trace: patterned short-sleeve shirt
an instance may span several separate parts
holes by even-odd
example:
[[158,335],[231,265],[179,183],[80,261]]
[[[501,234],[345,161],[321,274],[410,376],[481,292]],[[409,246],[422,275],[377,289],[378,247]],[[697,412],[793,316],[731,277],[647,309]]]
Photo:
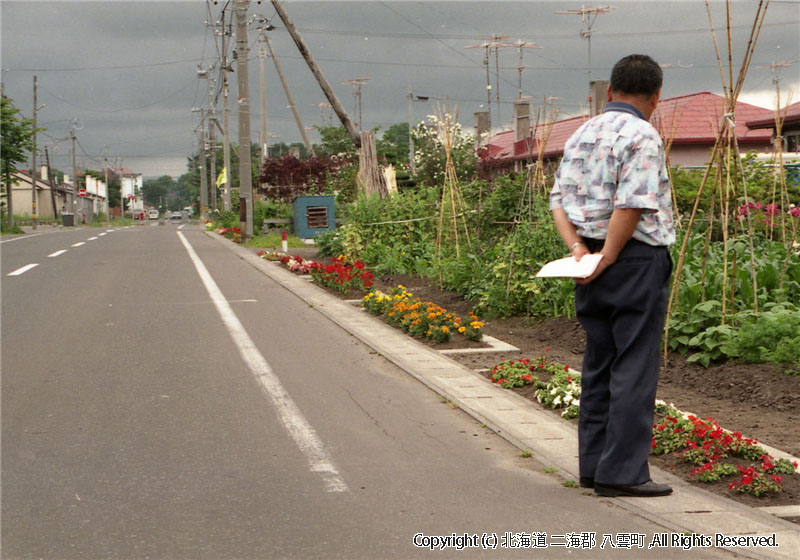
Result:
[[583,124],[566,143],[563,157],[555,178],[555,183],[550,195],[550,209],[562,208],[581,236],[587,238],[602,239],[606,237],[611,214],[615,208],[636,208],[645,210],[633,233],[633,238],[653,246],[672,245],[675,241],[671,196],[663,143],[657,131],[634,106],[614,101],[608,104],[604,112]]

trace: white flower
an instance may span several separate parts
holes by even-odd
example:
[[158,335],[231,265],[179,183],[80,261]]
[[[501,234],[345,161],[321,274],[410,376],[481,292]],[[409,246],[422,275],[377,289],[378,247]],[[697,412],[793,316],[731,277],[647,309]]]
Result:
[[570,405],[573,400],[573,398],[572,394],[568,393],[564,398],[564,404],[566,405]]
[[558,387],[554,387],[550,392],[551,395],[556,395],[558,392]]
[[578,399],[576,399],[572,401],[571,405],[574,406],[579,407],[580,405],[580,400]]
[[556,406],[560,404],[561,404],[562,400],[561,396],[559,394],[553,401],[553,405]]

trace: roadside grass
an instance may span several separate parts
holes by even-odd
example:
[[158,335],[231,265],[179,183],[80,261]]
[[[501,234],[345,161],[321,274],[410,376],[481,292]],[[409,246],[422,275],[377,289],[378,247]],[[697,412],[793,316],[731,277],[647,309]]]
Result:
[[[268,234],[254,236],[251,240],[244,244],[245,247],[268,249],[269,248],[280,248],[282,244],[281,234],[277,232],[273,232]],[[295,249],[313,247],[304,243],[300,238],[293,235],[288,235],[287,239],[288,249]]]

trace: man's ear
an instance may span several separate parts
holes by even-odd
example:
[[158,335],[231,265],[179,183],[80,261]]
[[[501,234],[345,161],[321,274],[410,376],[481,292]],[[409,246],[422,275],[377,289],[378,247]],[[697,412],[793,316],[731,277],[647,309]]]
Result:
[[612,102],[612,90],[610,85],[608,85],[607,88],[607,102]]
[[661,93],[661,89],[659,89],[649,100],[649,104],[650,104],[653,110],[655,110],[660,100]]

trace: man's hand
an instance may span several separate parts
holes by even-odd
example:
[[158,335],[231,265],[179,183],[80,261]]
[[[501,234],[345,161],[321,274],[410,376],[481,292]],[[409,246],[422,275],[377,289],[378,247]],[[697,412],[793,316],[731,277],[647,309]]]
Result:
[[[613,263],[603,255],[597,267],[591,276],[584,278],[572,278],[578,285],[584,285],[589,283],[599,276],[607,268]],[[573,255],[578,263],[585,254],[593,254],[584,246],[578,246],[575,250]],[[600,254],[603,254],[601,250]]]

